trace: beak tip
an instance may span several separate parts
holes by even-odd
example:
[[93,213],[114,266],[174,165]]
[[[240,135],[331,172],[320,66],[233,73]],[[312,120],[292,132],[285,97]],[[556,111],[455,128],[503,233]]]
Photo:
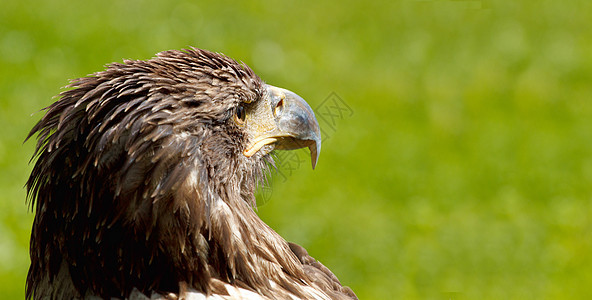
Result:
[[312,168],[314,170],[317,164],[319,155],[320,155],[321,146],[321,142],[320,139],[315,139],[314,142],[309,145],[309,149],[311,154],[311,158]]

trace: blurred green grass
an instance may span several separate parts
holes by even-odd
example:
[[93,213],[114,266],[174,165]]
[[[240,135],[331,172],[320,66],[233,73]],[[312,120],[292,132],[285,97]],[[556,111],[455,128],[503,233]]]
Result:
[[282,180],[275,179],[270,197],[258,210],[262,218],[287,239],[301,244],[332,270],[363,299],[493,299],[592,298],[592,187],[592,2],[586,1],[387,1],[215,2],[205,5],[190,1],[27,1],[4,0],[0,18],[0,295],[10,299],[23,298],[24,280],[28,266],[28,237],[33,215],[26,210],[24,185],[31,167],[27,164],[33,150],[33,142],[21,143],[41,114],[38,110],[48,105],[68,80],[100,70],[104,64],[125,58],[146,59],[163,50],[194,46],[220,52],[247,63],[268,83],[296,91],[315,108],[334,91],[352,110],[354,115],[341,118],[325,141],[317,169],[312,172],[306,163]]

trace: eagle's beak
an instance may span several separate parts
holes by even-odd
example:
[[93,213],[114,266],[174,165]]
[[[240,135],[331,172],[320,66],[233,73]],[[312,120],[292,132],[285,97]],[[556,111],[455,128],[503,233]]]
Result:
[[255,154],[264,146],[270,144],[275,144],[275,149],[284,150],[289,150],[308,147],[311,153],[312,168],[314,169],[317,163],[321,148],[321,138],[319,125],[311,108],[301,97],[291,91],[269,85],[266,85],[266,91],[265,95],[247,115],[246,122],[247,131],[251,134],[250,143],[244,151],[244,155],[249,157]]

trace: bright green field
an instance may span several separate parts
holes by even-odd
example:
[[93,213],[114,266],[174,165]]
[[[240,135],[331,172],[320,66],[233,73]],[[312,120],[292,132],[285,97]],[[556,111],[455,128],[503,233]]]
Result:
[[[159,51],[194,46],[221,52],[249,64],[266,82],[296,91],[315,108],[326,137],[316,171],[311,171],[307,160],[291,172],[286,162],[258,210],[262,218],[287,239],[301,244],[332,270],[363,299],[592,299],[592,1],[583,1],[415,1],[361,1],[241,2],[218,1],[209,6],[193,1],[62,1],[2,0],[0,12],[0,295],[7,299],[22,299],[28,263],[28,237],[33,215],[27,210],[23,186],[31,168],[28,164],[34,142],[22,143],[30,128],[43,114],[35,112],[48,105],[68,80],[100,70],[104,64],[126,58],[148,59]],[[349,109],[332,124],[323,112],[340,112],[322,101],[334,92]]]

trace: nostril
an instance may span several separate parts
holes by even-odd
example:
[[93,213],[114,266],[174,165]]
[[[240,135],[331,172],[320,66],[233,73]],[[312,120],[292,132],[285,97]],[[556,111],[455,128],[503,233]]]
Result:
[[284,105],[284,99],[282,98],[276,105],[275,109],[274,110],[274,114],[276,117],[282,113]]

